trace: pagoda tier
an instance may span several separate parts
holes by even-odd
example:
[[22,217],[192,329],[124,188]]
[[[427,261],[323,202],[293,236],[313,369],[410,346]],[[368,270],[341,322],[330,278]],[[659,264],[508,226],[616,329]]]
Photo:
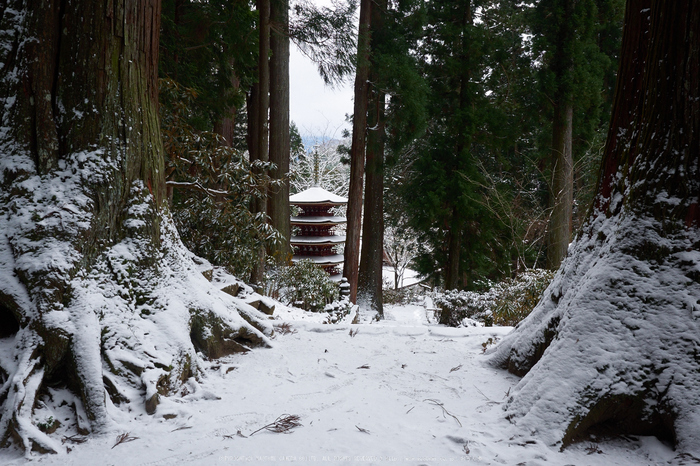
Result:
[[297,235],[293,236],[291,240],[291,244],[296,246],[313,245],[322,245],[326,244],[333,245],[343,244],[346,238],[345,235],[336,235],[332,234],[324,235],[319,234],[307,235]]
[[322,265],[338,265],[342,263],[344,258],[343,254],[334,254],[321,256],[315,255],[305,255],[299,254],[294,256],[293,262],[297,262],[303,260],[309,260],[317,264]]
[[336,234],[335,229],[338,225],[346,223],[346,218],[331,214],[331,208],[348,203],[346,199],[329,192],[318,187],[314,187],[290,197],[290,203],[300,209],[299,215],[290,218],[291,225],[297,229],[297,234],[291,237],[290,242],[295,251],[293,261],[310,260],[322,267],[335,278],[340,279],[339,267],[343,262],[343,255],[337,252],[337,246],[345,243],[345,236]]
[[346,223],[346,218],[337,216],[295,216],[291,217],[291,223],[295,225],[301,226],[310,225],[327,225],[334,226],[340,224]]

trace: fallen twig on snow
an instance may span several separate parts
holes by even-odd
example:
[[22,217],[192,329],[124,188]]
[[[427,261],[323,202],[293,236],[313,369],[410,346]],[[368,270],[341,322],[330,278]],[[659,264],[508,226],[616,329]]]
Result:
[[487,396],[475,385],[474,384],[475,389],[488,401],[491,403],[498,404],[502,403],[501,402],[492,400],[492,399]]
[[173,432],[181,430],[191,429],[193,427],[189,426],[182,426],[170,431]]
[[596,445],[592,443],[585,449],[588,455],[595,454],[603,454],[603,451]]
[[355,426],[359,431],[367,434],[371,434],[370,431],[367,430],[356,425]]
[[81,444],[87,441],[87,437],[81,437],[77,436],[73,435],[75,436],[64,436],[61,443],[65,443],[67,441],[76,444]]
[[138,439],[140,438],[136,437],[131,436],[128,432],[118,435],[117,437],[115,445],[113,445],[112,449],[116,447],[118,445],[123,443],[127,443]]
[[235,437],[233,436],[237,436],[243,438],[248,438],[248,437],[242,434],[240,430],[238,430],[236,434],[232,435],[223,435],[223,438],[227,438],[230,439]]
[[457,366],[452,368],[450,371],[450,373],[456,371],[457,371],[462,368],[462,365],[461,364]]
[[289,323],[285,322],[284,323],[277,325],[274,326],[276,331],[282,335],[292,334],[296,334],[297,330],[292,327]]
[[364,364],[364,365],[358,367],[357,369],[370,369],[370,366],[368,364]]
[[297,415],[293,415],[283,414],[277,418],[274,422],[262,427],[249,435],[251,436],[263,430],[266,430],[277,433],[287,433],[296,427],[303,426],[300,422],[300,417]]
[[440,401],[433,399],[427,399],[423,401],[425,402],[429,402],[435,405],[440,407],[443,411],[443,416],[448,415],[455,419],[461,428],[463,426],[462,425],[458,418],[453,414],[448,411]]

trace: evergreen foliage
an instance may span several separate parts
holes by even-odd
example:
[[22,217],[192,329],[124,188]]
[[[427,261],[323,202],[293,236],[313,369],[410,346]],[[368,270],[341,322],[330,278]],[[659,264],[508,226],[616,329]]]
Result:
[[239,276],[249,276],[256,252],[263,246],[274,244],[280,241],[279,233],[269,226],[264,215],[255,215],[249,210],[252,200],[263,196],[271,182],[268,176],[253,172],[252,165],[259,165],[269,169],[269,163],[257,162],[251,164],[240,151],[222,144],[220,136],[212,132],[197,130],[189,124],[197,94],[193,89],[184,88],[171,80],[161,79],[160,84],[160,107],[162,132],[166,157],[166,173],[174,220],[184,244],[196,254],[207,259],[214,264],[226,267],[233,274]]
[[489,146],[495,138],[490,131],[491,107],[483,77],[488,76],[486,64],[489,50],[488,29],[483,22],[476,23],[473,2],[455,1],[428,4],[428,22],[421,49],[422,71],[430,85],[428,104],[429,122],[425,136],[415,142],[411,169],[407,176],[404,191],[411,214],[411,223],[419,234],[420,251],[416,261],[417,269],[437,282],[442,281],[449,288],[473,287],[476,279],[490,274],[502,267],[504,256],[499,227],[484,207],[479,186],[483,181],[477,162],[489,155]]
[[[559,87],[576,98],[574,111],[575,199],[577,220],[588,206],[611,100],[611,80],[616,66],[620,36],[622,0],[576,2],[575,15],[564,25],[562,1],[547,0],[533,5],[513,1],[457,0],[427,4],[427,22],[420,49],[420,73],[430,85],[427,111],[429,116],[426,135],[412,141],[401,170],[393,174],[389,192],[405,197],[410,224],[419,235],[419,251],[413,267],[434,282],[450,288],[477,289],[480,279],[499,279],[542,263],[548,210],[547,204],[550,174],[546,161],[551,141],[552,102]],[[571,61],[554,64],[553,45],[564,28],[576,39],[567,43]]]
[[[207,0],[203,2],[191,0],[162,0],[159,72],[159,77],[172,79],[178,83],[197,92],[197,99],[192,102],[189,122],[196,130],[211,131],[215,123],[228,116],[230,107],[242,108],[245,100],[245,94],[254,81],[257,56],[256,14],[248,1]],[[232,86],[232,81],[237,82],[238,86]]]
[[326,84],[335,85],[346,79],[354,70],[355,64],[354,52],[356,43],[356,34],[354,28],[354,13],[357,8],[356,0],[348,0],[347,3],[339,0],[334,0],[331,7],[325,6],[318,6],[307,0],[297,0],[292,7],[293,16],[290,21],[290,37],[303,53],[317,65],[318,72]]
[[[383,212],[392,238],[399,238],[411,230],[416,239],[414,269],[449,288],[477,289],[480,280],[504,278],[543,263],[551,172],[547,160],[551,139],[552,101],[560,94],[575,96],[573,129],[575,169],[574,227],[578,225],[590,202],[610,106],[621,31],[622,0],[588,0],[570,3],[566,0],[544,0],[533,5],[511,0],[452,0],[444,2],[390,1],[382,11],[382,27],[373,32],[370,60],[372,69],[371,91],[383,94],[385,135],[380,136],[386,197],[406,212]],[[208,130],[232,106],[240,108],[243,96],[257,79],[257,14],[247,2],[197,2],[166,0],[163,6],[163,34],[160,73],[196,90],[187,123],[197,130]],[[303,0],[291,4],[290,39],[318,63],[320,73],[330,84],[342,81],[354,68],[356,35],[350,20],[357,6],[355,2],[335,2],[331,7],[319,7]],[[314,157],[305,154],[299,137],[295,145],[292,123],[292,190],[303,190],[304,180],[313,180]],[[348,176],[345,169],[323,145],[320,151],[332,178]],[[329,190],[345,195],[343,183],[334,181]],[[555,46],[563,43],[564,59]],[[396,230],[397,220],[408,229]]]

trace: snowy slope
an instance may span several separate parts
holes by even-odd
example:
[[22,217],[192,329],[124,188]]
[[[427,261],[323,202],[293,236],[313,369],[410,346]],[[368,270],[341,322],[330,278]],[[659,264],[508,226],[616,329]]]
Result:
[[[518,378],[484,364],[483,343],[504,336],[511,328],[448,328],[428,324],[423,306],[386,307],[387,319],[380,323],[357,325],[322,325],[314,319],[275,321],[276,327],[289,325],[292,334],[278,331],[272,347],[208,362],[207,379],[191,383],[189,392],[162,404],[154,417],[141,412],[125,417],[115,430],[80,444],[64,443],[72,452],[26,458],[14,450],[0,450],[0,464],[23,465],[29,462],[50,465],[199,465],[252,463],[257,465],[302,464],[369,464],[438,465],[442,464],[509,465],[637,465],[666,464],[675,454],[652,437],[582,443],[560,453],[543,444],[536,436],[517,431],[504,417],[502,403],[505,395],[517,382]],[[285,434],[262,431],[251,434],[284,414],[298,415],[302,425]],[[121,432],[137,439],[114,446]],[[299,314],[283,308],[285,319],[297,318]]]

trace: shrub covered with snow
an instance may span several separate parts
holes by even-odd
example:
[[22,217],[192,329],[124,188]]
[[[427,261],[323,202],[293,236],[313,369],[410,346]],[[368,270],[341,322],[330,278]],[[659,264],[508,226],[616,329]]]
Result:
[[439,310],[437,315],[439,322],[455,327],[482,325],[491,326],[493,322],[491,309],[494,303],[494,298],[488,293],[479,293],[470,291],[448,290],[447,291],[434,293],[433,297],[433,303]]
[[[383,290],[383,303],[385,304],[404,305],[421,301],[422,300],[426,290],[419,286],[411,286],[398,289],[393,289],[393,283],[390,288],[385,286]],[[388,282],[384,281],[385,285]]]
[[493,325],[514,326],[526,317],[538,303],[542,294],[551,281],[553,276],[552,272],[540,269],[530,269],[514,278],[493,284],[485,293],[452,290],[433,292],[431,297],[434,304],[439,310],[438,320],[448,325],[458,327],[464,326],[483,325],[489,326]]
[[326,305],[338,300],[339,294],[338,285],[330,279],[329,275],[320,267],[308,260],[302,260],[291,266],[280,267],[267,274],[266,293],[289,305],[293,305],[309,311],[319,312],[324,310]]
[[528,316],[540,300],[543,293],[553,278],[553,272],[543,269],[530,269],[514,278],[505,280],[494,285],[488,292],[496,297],[492,308],[493,320],[493,325],[514,326]]
[[344,298],[326,305],[324,311],[328,312],[328,316],[324,322],[327,324],[337,324],[343,322],[347,322],[352,320],[352,316],[354,305],[350,301],[348,297],[342,297]]

